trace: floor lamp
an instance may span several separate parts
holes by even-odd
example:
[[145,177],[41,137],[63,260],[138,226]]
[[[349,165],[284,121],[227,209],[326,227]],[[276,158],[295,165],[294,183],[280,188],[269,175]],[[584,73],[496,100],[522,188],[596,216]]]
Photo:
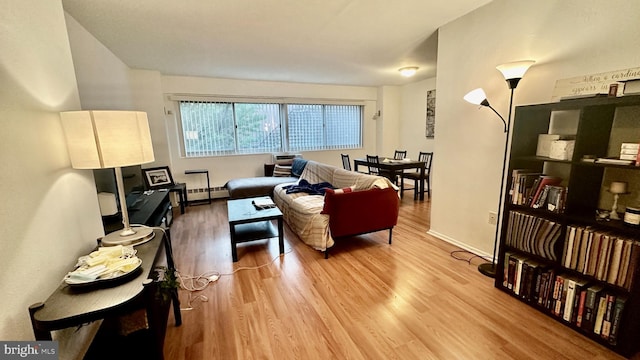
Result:
[[144,164],[155,161],[147,116],[145,112],[129,111],[71,111],[60,113],[63,128],[72,165],[76,169],[93,169],[114,168],[117,188],[124,229],[107,234],[102,240],[102,244],[106,246],[121,245],[138,245],[150,240],[155,234],[150,227],[130,226],[121,168],[127,166]]
[[499,231],[501,222],[504,188],[503,184],[506,170],[506,160],[508,149],[508,143],[511,120],[514,90],[530,66],[535,62],[531,60],[524,60],[500,65],[496,67],[503,75],[510,89],[509,114],[506,121],[490,104],[487,99],[485,92],[480,88],[471,91],[464,96],[464,100],[473,104],[484,106],[490,108],[502,121],[504,125],[505,140],[502,164],[502,171],[500,179],[501,183],[496,224],[496,229],[494,238],[492,262],[488,263],[483,263],[478,266],[479,272],[486,276],[495,278],[496,274],[496,254],[499,238]]

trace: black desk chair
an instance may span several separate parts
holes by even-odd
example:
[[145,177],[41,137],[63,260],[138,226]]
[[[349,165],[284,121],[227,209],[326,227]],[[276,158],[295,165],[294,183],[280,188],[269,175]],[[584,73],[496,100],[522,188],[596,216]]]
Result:
[[[414,172],[404,172],[401,177],[401,191],[410,190],[414,189],[414,200],[418,199],[419,191],[419,181],[422,181],[420,170],[418,169]],[[418,161],[425,162],[425,167],[424,178],[425,186],[423,191],[430,199],[430,170],[432,162],[433,156],[433,152],[420,152],[419,154]],[[414,187],[406,189],[404,187],[404,179],[413,180],[414,182]]]
[[346,170],[350,171],[352,170],[351,168],[349,156],[348,154],[341,154],[343,168]]

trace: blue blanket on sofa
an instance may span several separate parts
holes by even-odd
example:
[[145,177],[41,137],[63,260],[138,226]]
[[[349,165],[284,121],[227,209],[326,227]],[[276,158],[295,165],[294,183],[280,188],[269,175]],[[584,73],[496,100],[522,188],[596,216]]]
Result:
[[303,192],[307,193],[311,195],[324,195],[326,189],[328,188],[333,189],[333,186],[328,182],[323,182],[315,184],[310,184],[306,179],[301,179],[298,184],[288,185],[283,187],[286,191],[287,194],[294,193]]

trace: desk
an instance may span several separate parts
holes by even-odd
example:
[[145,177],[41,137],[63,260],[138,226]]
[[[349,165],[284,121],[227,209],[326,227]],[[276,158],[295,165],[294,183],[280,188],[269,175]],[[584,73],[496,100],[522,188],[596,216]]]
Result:
[[[376,167],[380,169],[384,169],[390,172],[394,175],[401,175],[404,169],[419,169],[421,174],[422,179],[419,183],[419,188],[420,200],[424,200],[424,187],[425,163],[420,161],[414,160],[409,161],[401,160],[393,160],[389,162],[383,162],[384,157],[380,157],[380,163],[370,163],[365,159],[354,159],[354,171],[358,171],[359,165],[367,167],[367,166]],[[387,157],[387,159],[393,159],[393,157]]]
[[[130,224],[134,225],[136,224],[150,226],[161,226],[164,220],[167,227],[171,225],[172,215],[168,189],[161,189],[150,192],[133,192],[127,195],[128,211]],[[102,217],[105,233],[109,233],[119,230],[123,228],[121,212],[115,215]]]
[[[167,267],[172,270],[174,266],[169,235],[165,237],[162,231],[156,229],[154,238],[149,242],[136,246],[137,255],[142,261],[142,270],[132,279],[109,287],[89,288],[74,288],[63,282],[49,297],[45,302],[33,304],[28,308],[34,333],[36,340],[52,340],[51,331],[78,326],[86,323],[124,314],[136,309],[145,309],[149,326],[149,332],[156,336],[151,336],[153,343],[149,350],[149,358],[158,359],[163,359],[163,347],[167,316],[166,310],[159,309],[156,297],[156,283],[150,280],[153,274],[154,266],[162,253],[163,245],[167,259]],[[181,324],[180,308],[176,290],[172,296],[176,326]]]

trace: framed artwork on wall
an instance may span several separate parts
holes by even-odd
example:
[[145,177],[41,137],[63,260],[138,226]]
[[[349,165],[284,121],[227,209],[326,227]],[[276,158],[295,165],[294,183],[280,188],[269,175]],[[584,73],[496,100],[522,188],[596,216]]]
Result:
[[435,135],[435,113],[436,89],[427,91],[426,110],[426,138],[433,139]]
[[148,188],[152,189],[157,188],[161,188],[171,186],[175,185],[174,184],[171,173],[168,166],[164,166],[162,167],[158,167],[152,168],[142,169],[144,176],[145,182]]

